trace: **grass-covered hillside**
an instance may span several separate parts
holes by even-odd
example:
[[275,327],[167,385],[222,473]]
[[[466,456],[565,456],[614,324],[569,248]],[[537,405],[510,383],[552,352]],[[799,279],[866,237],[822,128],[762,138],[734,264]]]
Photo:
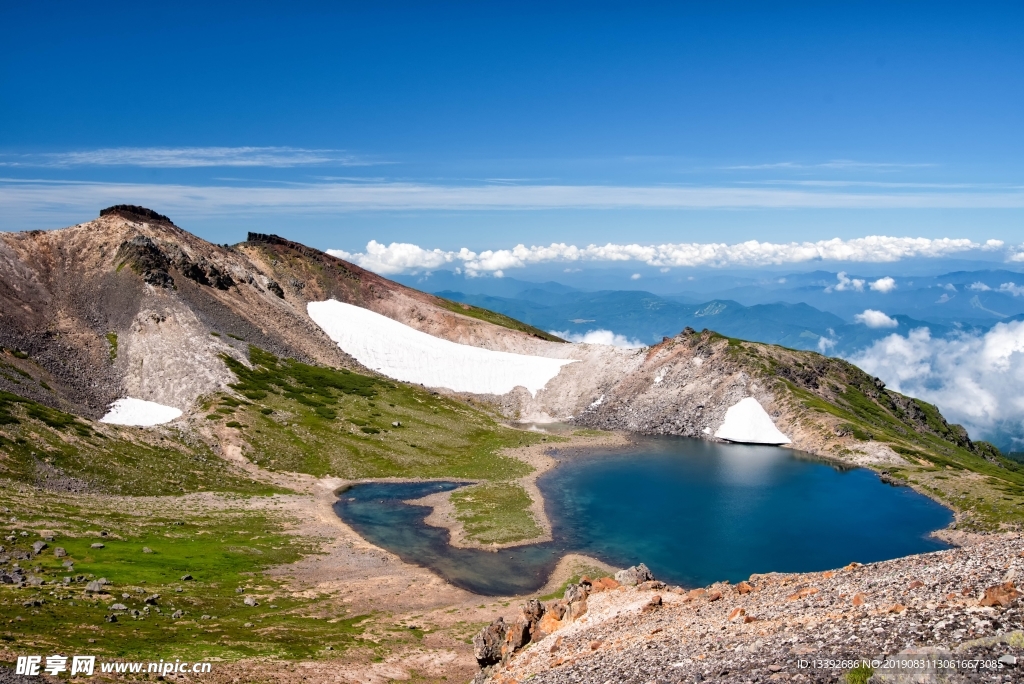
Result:
[[521,461],[498,454],[502,448],[533,443],[542,439],[538,434],[508,428],[497,423],[490,413],[424,389],[344,370],[329,369],[280,358],[252,347],[249,367],[227,356],[224,360],[239,379],[233,386],[238,396],[220,395],[207,402],[208,418],[237,431],[247,446],[246,454],[260,466],[320,476],[329,475],[353,479],[371,477],[452,477],[509,481],[530,471]]

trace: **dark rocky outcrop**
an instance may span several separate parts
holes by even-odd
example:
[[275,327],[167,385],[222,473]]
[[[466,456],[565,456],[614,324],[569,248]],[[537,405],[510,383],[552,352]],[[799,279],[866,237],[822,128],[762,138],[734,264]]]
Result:
[[102,217],[107,216],[119,216],[133,221],[146,222],[159,222],[174,225],[170,218],[147,208],[135,205],[122,204],[112,206],[101,210],[99,215]]
[[128,240],[122,242],[115,257],[119,269],[126,265],[140,275],[146,283],[159,287],[174,287],[174,278],[168,273],[171,263],[167,256],[151,238],[142,235],[138,235]]

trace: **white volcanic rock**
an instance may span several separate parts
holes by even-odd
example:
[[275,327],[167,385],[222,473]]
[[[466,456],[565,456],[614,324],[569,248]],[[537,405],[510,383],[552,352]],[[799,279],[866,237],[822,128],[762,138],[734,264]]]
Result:
[[534,395],[559,373],[561,367],[574,361],[496,351],[460,344],[432,336],[367,309],[333,300],[310,303],[306,306],[309,316],[343,350],[365,366],[397,380],[470,393],[504,395],[520,385]]
[[714,436],[718,438],[733,442],[776,445],[790,443],[790,439],[778,430],[770,417],[757,400],[752,397],[746,397],[727,410],[725,420]]
[[99,422],[130,426],[153,426],[169,422],[181,416],[183,412],[176,408],[157,403],[134,398],[127,397],[115,401],[110,407],[107,414],[101,418]]

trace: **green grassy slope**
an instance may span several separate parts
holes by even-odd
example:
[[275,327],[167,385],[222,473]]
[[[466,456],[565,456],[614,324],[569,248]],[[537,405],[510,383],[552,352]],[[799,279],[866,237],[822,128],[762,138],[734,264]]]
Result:
[[540,435],[504,427],[484,411],[420,388],[350,372],[308,365],[250,348],[251,368],[225,356],[225,361],[239,379],[233,386],[244,400],[223,395],[210,400],[208,420],[222,421],[240,434],[249,447],[246,454],[258,465],[319,476],[331,475],[348,478],[381,477],[454,477],[494,480],[514,479],[528,473],[530,468],[517,459],[499,455],[501,448],[540,442]]
[[203,490],[257,494],[274,492],[274,488],[255,482],[214,454],[208,446],[171,429],[154,432],[92,423],[11,393],[0,392],[0,476],[18,482],[53,488],[136,495],[162,495]]
[[[21,564],[30,576],[46,583],[39,586],[0,586],[0,640],[16,652],[77,653],[137,660],[264,657],[303,658],[314,657],[329,645],[336,651],[363,645],[359,639],[370,616],[324,614],[313,600],[291,596],[278,581],[262,572],[273,565],[293,562],[314,550],[308,542],[284,533],[285,520],[250,509],[242,498],[214,505],[170,499],[100,498],[53,494],[43,497],[8,486],[0,486],[0,502],[6,514],[17,513],[10,527],[15,540],[4,542],[7,554],[32,553],[31,544],[40,540],[40,529],[55,533],[47,548]],[[89,581],[102,578],[109,582],[101,595],[85,591]],[[245,597],[256,598],[257,606],[245,605]],[[53,553],[58,546],[68,553],[62,558]],[[148,605],[146,598],[159,595]]]

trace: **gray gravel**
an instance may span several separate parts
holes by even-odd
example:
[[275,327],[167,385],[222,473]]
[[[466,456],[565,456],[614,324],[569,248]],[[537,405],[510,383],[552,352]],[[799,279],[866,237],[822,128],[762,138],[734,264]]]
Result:
[[[576,623],[519,652],[510,663],[480,677],[479,681],[553,683],[744,682],[846,682],[846,667],[801,667],[800,661],[856,659],[922,653],[921,648],[960,659],[1004,660],[1001,669],[959,670],[942,682],[1024,681],[1024,604],[1014,584],[1024,580],[1024,541],[1017,535],[986,538],[969,547],[821,573],[754,575],[748,581],[753,590],[742,594],[737,585],[715,584],[702,591],[645,591],[667,596],[662,608],[644,613],[634,608],[645,589],[624,587],[591,598],[591,620]],[[907,678],[887,677],[879,670],[871,681],[913,681]],[[607,608],[621,603],[620,615]],[[1008,665],[1012,655],[1020,665]],[[722,598],[708,600],[718,591]]]

